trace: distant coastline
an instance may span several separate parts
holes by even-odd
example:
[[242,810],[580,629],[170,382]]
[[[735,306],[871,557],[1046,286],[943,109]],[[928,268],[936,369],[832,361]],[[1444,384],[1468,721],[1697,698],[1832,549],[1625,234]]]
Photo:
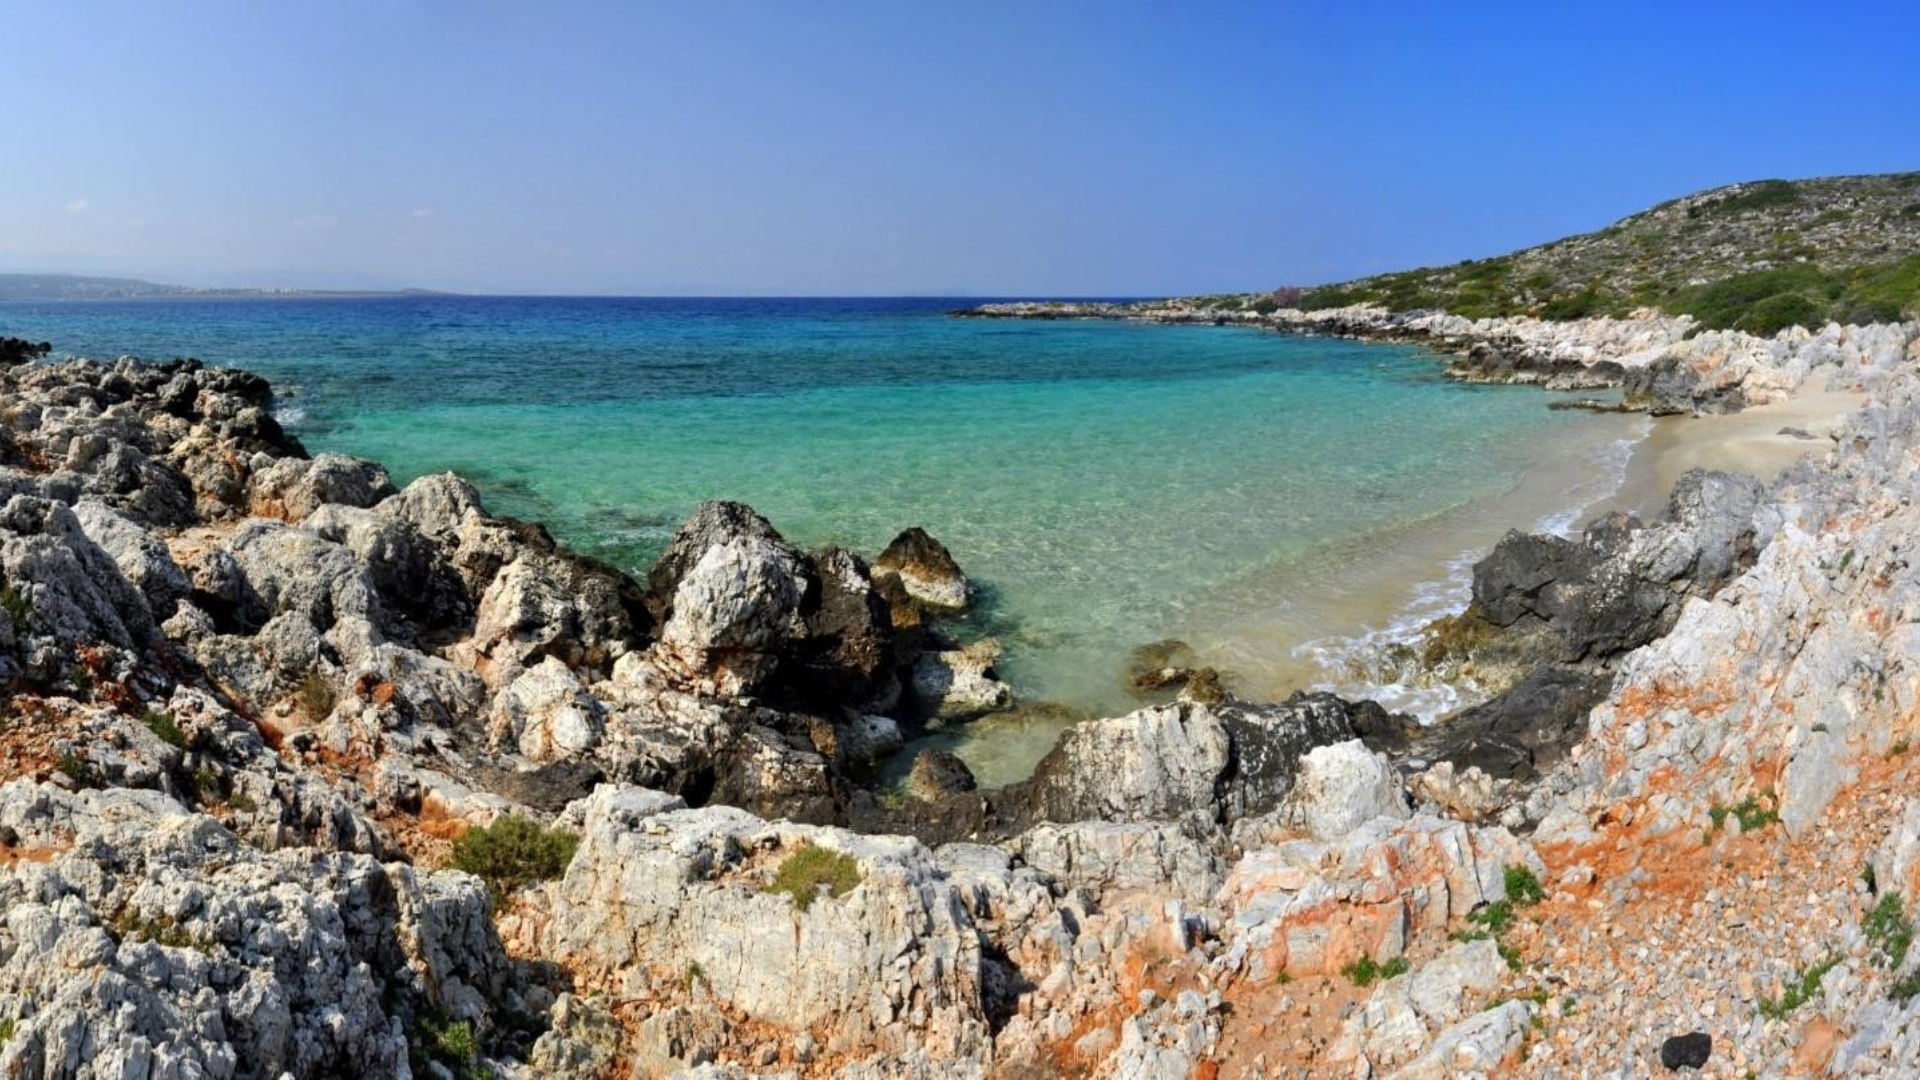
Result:
[[214,288],[161,284],[141,279],[65,274],[0,273],[0,302],[84,302],[89,301],[267,299],[365,299],[385,297],[458,295],[442,291],[414,288],[391,290],[325,290],[282,288]]

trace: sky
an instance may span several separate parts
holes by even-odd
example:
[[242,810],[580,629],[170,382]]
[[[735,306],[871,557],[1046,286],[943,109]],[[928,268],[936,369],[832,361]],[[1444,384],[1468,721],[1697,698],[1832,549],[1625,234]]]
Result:
[[577,294],[1144,295],[1269,288],[1484,256],[1594,228],[1667,198],[1737,180],[1920,169],[1920,68],[1906,56],[1920,32],[1920,4],[1884,3],[1260,3],[884,2],[515,3],[1,0],[0,271],[107,273],[200,285]]

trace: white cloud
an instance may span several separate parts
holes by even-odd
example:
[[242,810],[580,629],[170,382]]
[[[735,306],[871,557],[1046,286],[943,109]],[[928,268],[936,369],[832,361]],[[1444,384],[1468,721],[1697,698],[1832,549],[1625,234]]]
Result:
[[297,231],[307,231],[327,229],[332,227],[336,222],[336,216],[329,214],[314,214],[290,220],[289,227]]
[[80,197],[66,201],[65,208],[68,213],[76,214],[83,213],[88,210],[91,204],[89,199],[84,197]]
[[416,219],[425,219],[434,216],[434,210],[427,208],[417,208],[412,211],[412,216]]

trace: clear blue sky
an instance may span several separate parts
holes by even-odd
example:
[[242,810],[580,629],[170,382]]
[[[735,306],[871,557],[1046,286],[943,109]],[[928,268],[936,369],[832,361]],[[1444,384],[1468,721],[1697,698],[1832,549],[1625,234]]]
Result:
[[1152,294],[1306,283],[1491,253],[1592,228],[1667,197],[1738,179],[1920,169],[1920,6],[1910,2],[1793,4],[1351,3],[605,3],[102,3],[1,0],[0,269],[120,272],[189,283],[315,286],[413,285],[479,292]]

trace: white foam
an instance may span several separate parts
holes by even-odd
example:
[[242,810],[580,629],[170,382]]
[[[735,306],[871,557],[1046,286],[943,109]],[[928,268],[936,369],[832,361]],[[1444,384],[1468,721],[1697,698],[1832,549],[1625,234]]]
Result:
[[[1415,585],[1408,599],[1382,627],[1364,627],[1354,635],[1332,635],[1302,643],[1293,650],[1295,658],[1309,662],[1327,675],[1313,686],[1352,699],[1371,698],[1392,711],[1407,713],[1428,724],[1477,701],[1476,687],[1447,684],[1420,686],[1387,677],[1387,662],[1393,649],[1414,644],[1433,621],[1464,611],[1470,602],[1473,565],[1487,553],[1484,547],[1460,552],[1446,562],[1441,577]],[[1592,473],[1566,490],[1568,505],[1535,521],[1533,531],[1569,538],[1593,508],[1623,489],[1635,446],[1649,435],[1652,422],[1644,420],[1637,434],[1610,443],[1592,452]]]

